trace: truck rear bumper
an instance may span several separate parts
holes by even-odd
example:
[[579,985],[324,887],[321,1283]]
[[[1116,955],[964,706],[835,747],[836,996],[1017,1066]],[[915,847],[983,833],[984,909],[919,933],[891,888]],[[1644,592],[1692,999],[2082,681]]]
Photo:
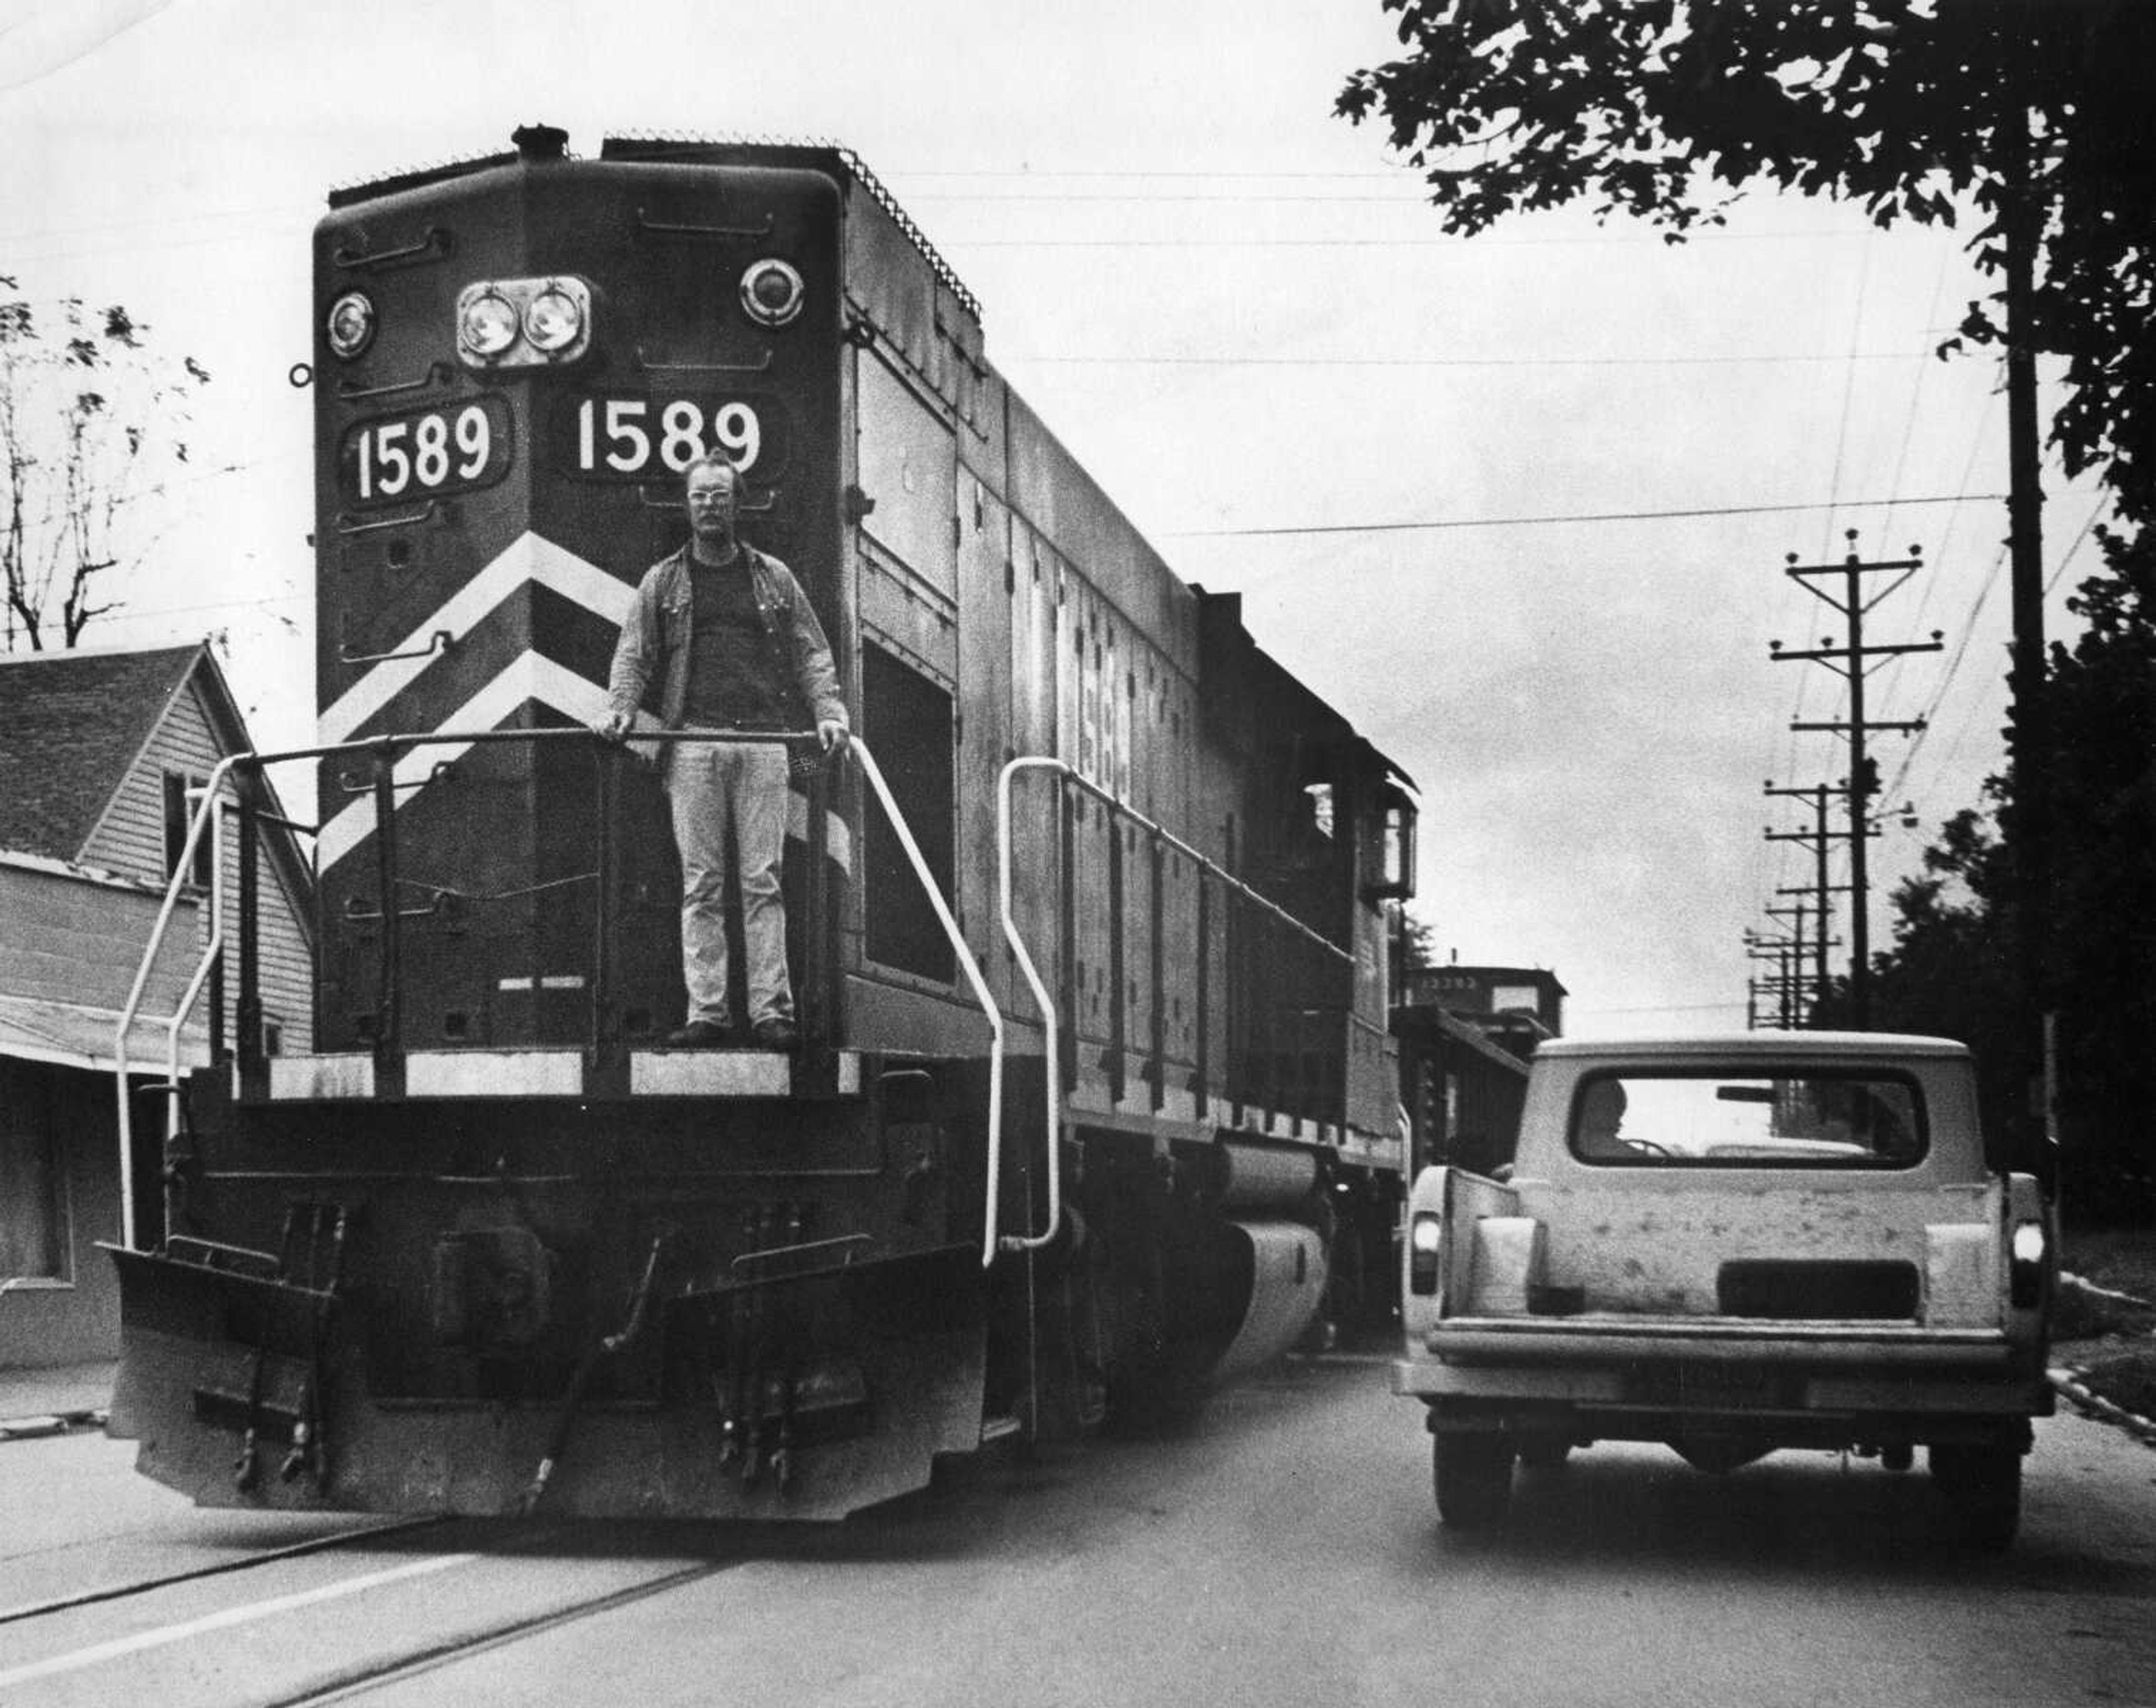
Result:
[[1451,1318],[1430,1331],[1410,1359],[1453,1366],[1603,1366],[1651,1361],[1815,1368],[1862,1367],[1902,1371],[2004,1372],[2022,1365],[2041,1371],[2041,1349],[1994,1328],[1938,1329],[1908,1324],[1778,1321],[1768,1326],[1753,1320],[1722,1318],[1685,1321],[1651,1318],[1545,1319],[1486,1317]]
[[1785,1367],[1705,1369],[1685,1364],[1602,1364],[1594,1367],[1450,1365],[1424,1358],[1405,1358],[1390,1367],[1394,1393],[1476,1409],[1502,1408],[1507,1402],[1545,1411],[1555,1406],[1663,1416],[1839,1413],[2049,1415],[2053,1408],[2051,1388],[2041,1375],[2029,1378],[2003,1369],[1993,1374],[1876,1368],[1810,1372]]

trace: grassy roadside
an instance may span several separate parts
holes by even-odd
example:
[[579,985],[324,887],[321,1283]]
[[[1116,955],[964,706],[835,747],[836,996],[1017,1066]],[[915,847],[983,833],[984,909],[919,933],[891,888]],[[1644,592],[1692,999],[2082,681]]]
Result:
[[2054,1362],[2078,1370],[2089,1389],[2132,1413],[2156,1418],[2156,1229],[2070,1231],[2064,1239],[2061,1269],[2087,1285],[2061,1286],[2053,1325]]

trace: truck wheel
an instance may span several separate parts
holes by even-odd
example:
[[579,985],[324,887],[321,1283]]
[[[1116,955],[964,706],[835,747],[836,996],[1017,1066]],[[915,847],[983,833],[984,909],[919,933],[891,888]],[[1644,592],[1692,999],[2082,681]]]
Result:
[[1492,1529],[1502,1521],[1510,1505],[1515,1447],[1509,1438],[1496,1433],[1484,1434],[1440,1434],[1434,1438],[1434,1482],[1436,1503],[1443,1522],[1449,1526],[1468,1531]]
[[2022,1465],[2020,1448],[1936,1443],[1929,1449],[1929,1465],[1933,1481],[1951,1504],[1951,1523],[1955,1536],[1965,1545],[1984,1552],[2003,1552],[2013,1543],[2018,1527]]

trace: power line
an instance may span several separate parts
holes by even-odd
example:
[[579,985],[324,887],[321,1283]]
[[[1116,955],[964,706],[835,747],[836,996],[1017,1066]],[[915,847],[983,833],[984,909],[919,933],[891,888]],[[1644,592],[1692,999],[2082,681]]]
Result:
[[1872,507],[1890,505],[1911,506],[1998,500],[2004,494],[1938,495],[1911,498],[1775,504],[1650,510],[1262,527],[1166,531],[1161,538],[1252,537],[1435,531],[1453,529],[1707,518]]
[[1840,353],[1739,354],[1623,356],[1565,356],[1504,357],[1322,356],[1004,354],[998,360],[1006,365],[1158,366],[1278,367],[1485,368],[1565,367],[1657,367],[1795,364],[1873,361],[1922,362],[1925,352],[1892,351]]
[[2109,505],[2108,494],[2102,494],[2092,508],[2081,529],[2055,569],[2044,590],[2046,597],[2053,592],[2082,545],[2092,532],[2098,518]]
[[[1471,242],[1480,249],[1516,247],[1567,246],[1625,239],[1599,239],[1592,237],[1521,239],[1485,243],[1481,238],[1338,238],[1285,239],[1255,237],[1199,238],[1178,237],[1155,239],[949,239],[946,244],[954,254],[987,249],[1310,249],[1333,251],[1353,249],[1389,249],[1441,248],[1465,253]],[[1804,235],[1792,233],[1726,237],[1727,241],[1783,240]],[[1855,233],[1810,233],[1810,240]]]

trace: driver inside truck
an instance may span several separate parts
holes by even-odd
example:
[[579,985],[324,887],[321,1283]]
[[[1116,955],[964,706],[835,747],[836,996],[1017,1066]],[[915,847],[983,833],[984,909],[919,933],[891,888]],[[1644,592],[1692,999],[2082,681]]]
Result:
[[1591,1082],[1582,1095],[1575,1132],[1574,1148],[1578,1156],[1592,1160],[1627,1158],[1638,1153],[1620,1135],[1629,1099],[1621,1081],[1606,1077]]

